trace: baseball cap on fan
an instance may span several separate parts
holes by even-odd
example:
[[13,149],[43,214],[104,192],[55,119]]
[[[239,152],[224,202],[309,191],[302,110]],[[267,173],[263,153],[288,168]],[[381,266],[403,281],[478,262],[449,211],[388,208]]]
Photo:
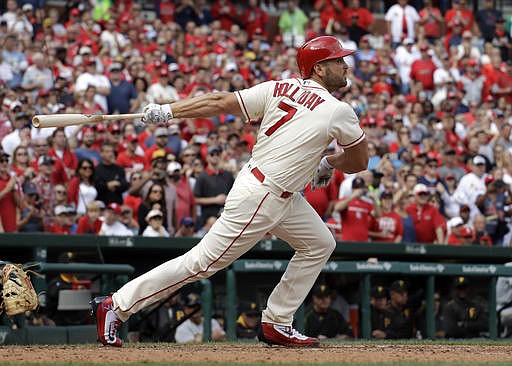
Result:
[[170,72],[174,72],[179,70],[180,69],[178,64],[176,63],[170,63],[168,67],[168,69]]
[[383,191],[380,196],[381,199],[392,199],[393,197],[393,193],[390,191]]
[[163,127],[160,127],[156,129],[154,135],[156,137],[164,136],[168,136],[169,132],[167,128]]
[[112,202],[114,203],[110,203],[107,205],[107,209],[111,210],[115,213],[119,215],[121,214],[121,207],[118,203]]
[[113,63],[109,66],[109,71],[113,72],[114,71],[120,71],[122,70],[122,66],[121,63],[115,62]]
[[55,216],[58,216],[67,213],[68,210],[67,209],[65,205],[58,205],[54,208],[54,212]]
[[448,230],[455,227],[464,225],[464,222],[462,218],[458,216],[451,218],[447,223]]
[[472,238],[473,236],[473,231],[471,227],[465,226],[461,228],[460,232],[460,236],[464,238]]
[[213,145],[209,147],[208,146],[207,153],[209,155],[215,152],[222,153],[222,149],[221,147],[216,145]]
[[171,135],[179,134],[180,130],[179,126],[177,124],[173,124],[168,127],[168,133]]
[[360,177],[356,177],[352,182],[352,188],[365,188],[366,186],[364,179]]
[[429,192],[428,188],[425,184],[419,183],[415,185],[413,191],[414,195],[417,195],[423,193],[427,193]]
[[145,219],[148,221],[153,218],[158,217],[163,217],[163,215],[162,211],[154,209],[155,210],[150,210],[146,216]]
[[131,134],[128,134],[125,138],[126,141],[131,142],[138,142],[138,135],[134,133],[129,133]]
[[54,161],[54,160],[51,156],[47,155],[41,155],[38,160],[38,164],[39,166],[44,165],[53,165]]
[[475,155],[477,156],[473,157],[472,162],[475,165],[485,165],[486,163],[485,158],[479,155]]
[[164,149],[158,149],[154,151],[152,155],[152,161],[158,159],[164,159],[166,157],[166,153]]
[[81,46],[83,47],[80,47],[79,51],[79,55],[83,55],[90,54],[92,53],[92,49],[90,47],[86,46]]
[[168,164],[167,169],[166,169],[168,174],[173,174],[177,171],[181,171],[182,167],[180,163],[173,161]]
[[194,226],[194,222],[193,218],[189,216],[185,216],[180,220],[180,224],[187,227],[191,227]]

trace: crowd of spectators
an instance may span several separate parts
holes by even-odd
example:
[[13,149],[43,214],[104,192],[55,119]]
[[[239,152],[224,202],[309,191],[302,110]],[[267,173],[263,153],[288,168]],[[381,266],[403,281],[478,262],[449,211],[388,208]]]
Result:
[[[379,27],[375,14],[364,7],[364,1],[318,0],[311,4],[296,1],[268,2],[252,0],[239,4],[229,1],[162,0],[150,17],[139,3],[131,0],[82,2],[70,8],[39,7],[39,2],[9,0],[0,19],[0,65],[0,230],[7,232],[45,232],[71,234],[169,236],[203,236],[218,217],[238,171],[248,159],[258,134],[258,120],[247,124],[237,115],[181,120],[170,126],[145,125],[134,119],[114,123],[41,129],[31,128],[30,118],[37,113],[139,113],[148,102],[167,103],[213,91],[234,91],[269,80],[299,76],[295,58],[297,46],[321,34],[335,35],[345,47],[358,50],[345,60],[351,67],[348,86],[334,93],[355,109],[369,141],[370,159],[368,170],[356,175],[335,174],[329,186],[312,191],[309,184],[303,193],[339,240],[496,245],[509,246],[511,238],[512,168],[512,55],[511,22],[488,0],[474,14],[465,0],[381,2],[386,27]],[[333,141],[326,153],[339,149]]]

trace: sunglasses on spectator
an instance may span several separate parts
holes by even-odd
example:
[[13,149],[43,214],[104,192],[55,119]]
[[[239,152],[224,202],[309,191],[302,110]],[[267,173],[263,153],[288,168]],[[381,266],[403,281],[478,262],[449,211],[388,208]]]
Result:
[[81,169],[87,170],[91,170],[94,168],[91,166],[82,166]]
[[28,156],[28,153],[26,152],[19,152],[15,155],[20,156]]
[[212,156],[218,156],[222,155],[218,152],[213,152],[208,155]]
[[0,159],[0,163],[8,163],[8,159]]

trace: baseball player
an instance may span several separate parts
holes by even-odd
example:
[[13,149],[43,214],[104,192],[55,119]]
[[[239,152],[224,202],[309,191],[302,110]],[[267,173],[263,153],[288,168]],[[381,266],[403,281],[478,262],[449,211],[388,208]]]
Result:
[[[171,260],[130,281],[111,296],[95,298],[91,303],[96,319],[99,339],[104,345],[121,346],[121,340],[116,334],[118,327],[133,314],[151,304],[167,297],[185,284],[207,277],[224,268],[249,250],[268,232],[286,241],[295,249],[295,253],[280,281],[269,297],[266,309],[262,312],[262,324],[259,339],[267,343],[295,347],[318,346],[318,339],[302,335],[292,327],[293,315],[305,298],[336,245],[335,240],[323,221],[299,192],[311,181],[314,188],[328,185],[335,168],[351,174],[367,168],[368,155],[366,137],[353,110],[349,105],[334,98],[331,93],[346,85],[348,67],[343,58],[355,51],[344,49],[335,37],[323,36],[311,40],[298,49],[297,60],[302,78],[265,82],[247,89],[229,93],[211,93],[164,105],[150,104],[145,107],[143,122],[157,124],[166,123],[174,118],[204,118],[222,114],[242,115],[247,121],[262,119],[252,157],[239,173],[226,199],[224,210],[210,230],[196,246],[182,256]],[[339,152],[322,158],[325,149],[334,138],[342,148]]]

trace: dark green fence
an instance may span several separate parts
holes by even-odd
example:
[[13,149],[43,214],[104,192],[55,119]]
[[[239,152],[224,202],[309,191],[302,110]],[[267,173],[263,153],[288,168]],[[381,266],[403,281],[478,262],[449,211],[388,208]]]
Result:
[[[362,334],[366,337],[369,333],[369,300],[368,296],[371,276],[377,274],[404,274],[425,276],[425,286],[427,299],[428,329],[429,338],[433,336],[433,305],[434,279],[439,276],[454,275],[489,277],[489,304],[495,303],[495,287],[496,277],[500,275],[510,275],[510,269],[501,265],[512,260],[512,248],[473,246],[426,245],[413,243],[406,244],[351,242],[344,243],[338,242],[329,263],[324,270],[325,273],[349,273],[361,275],[361,308]],[[200,239],[190,238],[113,237],[89,235],[59,235],[42,233],[32,234],[18,234],[2,233],[0,237],[0,259],[18,263],[39,262],[46,271],[60,271],[56,262],[59,254],[64,251],[86,252],[93,263],[76,263],[76,265],[92,266],[99,265],[98,268],[89,267],[81,273],[98,273],[108,277],[102,290],[114,290],[127,280],[129,272],[108,275],[108,266],[123,265],[133,266],[132,276],[136,276],[161,263],[184,253],[197,244]],[[233,265],[226,275],[234,281],[235,272],[256,271],[274,273],[283,271],[294,252],[292,248],[280,240],[262,240]],[[226,294],[226,312],[233,315],[236,311],[236,293],[230,290]],[[490,310],[489,329],[491,337],[496,337],[496,314]],[[213,293],[211,285],[207,284],[203,293],[205,304],[211,304]],[[233,324],[228,316],[227,320],[228,330],[232,336]],[[209,317],[212,311],[211,307],[205,309],[205,319]],[[368,258],[377,258],[379,263],[367,262]],[[114,272],[125,267],[110,267]],[[80,271],[80,267],[75,267],[74,272]]]
[[[489,277],[488,303],[489,315],[489,334],[491,339],[495,339],[497,335],[496,298],[496,280],[498,276],[512,276],[512,267],[508,267],[498,264],[456,264],[417,262],[406,262],[384,261],[375,262],[361,261],[330,261],[325,264],[322,273],[361,274],[360,292],[361,296],[361,324],[362,338],[371,339],[371,317],[370,302],[371,276],[376,274],[383,275],[397,274],[406,275],[420,275],[425,276],[426,299],[426,312],[427,336],[430,340],[435,338],[434,301],[435,277],[446,276]],[[236,260],[228,270],[226,279],[227,297],[227,312],[226,319],[228,340],[236,340],[236,314],[236,272],[284,272],[289,262],[281,260]],[[298,330],[303,331],[303,305],[295,317]]]

